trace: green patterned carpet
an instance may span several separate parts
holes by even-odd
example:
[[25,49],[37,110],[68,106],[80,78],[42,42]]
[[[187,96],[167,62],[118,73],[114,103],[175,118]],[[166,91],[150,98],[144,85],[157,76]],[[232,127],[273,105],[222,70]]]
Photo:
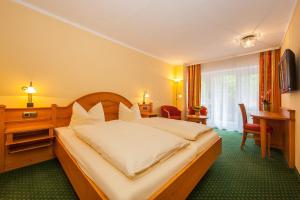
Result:
[[[285,161],[279,152],[272,151],[272,159],[262,160],[260,156],[260,149],[254,144],[252,139],[247,140],[245,151],[241,151],[239,147],[242,135],[236,132],[232,132],[217,130],[223,139],[223,153],[197,186],[190,195],[188,199],[216,199],[214,200],[224,199],[228,200],[235,199],[259,199],[263,200],[300,199],[300,181],[295,171],[288,169]],[[51,160],[36,165],[16,170],[6,173],[0,175],[0,199],[11,200],[20,199],[25,200],[58,199],[77,199],[76,195],[73,190],[57,160]]]

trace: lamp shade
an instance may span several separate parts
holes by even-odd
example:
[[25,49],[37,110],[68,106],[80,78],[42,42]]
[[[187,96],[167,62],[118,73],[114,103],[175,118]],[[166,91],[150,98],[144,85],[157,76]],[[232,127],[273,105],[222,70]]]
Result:
[[143,104],[147,103],[146,102],[146,98],[149,98],[150,95],[149,94],[147,91],[144,91],[143,96]]
[[36,89],[32,86],[32,82],[31,81],[29,86],[25,86],[21,89],[23,89],[25,93],[31,94],[36,93]]
[[178,83],[183,80],[180,78],[176,78],[172,80],[175,82]]
[[26,90],[25,88],[25,92],[27,93],[31,93],[30,94],[36,93],[36,89],[34,87],[30,86],[29,87],[28,86]]

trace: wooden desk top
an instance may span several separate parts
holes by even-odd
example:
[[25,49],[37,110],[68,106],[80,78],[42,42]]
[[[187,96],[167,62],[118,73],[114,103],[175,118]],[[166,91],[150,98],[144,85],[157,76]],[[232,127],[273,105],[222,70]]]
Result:
[[252,118],[253,117],[265,119],[274,120],[289,120],[289,117],[288,117],[282,113],[269,112],[265,111],[260,111],[252,113],[251,114]]
[[199,119],[207,119],[208,117],[204,115],[187,115],[188,118]]

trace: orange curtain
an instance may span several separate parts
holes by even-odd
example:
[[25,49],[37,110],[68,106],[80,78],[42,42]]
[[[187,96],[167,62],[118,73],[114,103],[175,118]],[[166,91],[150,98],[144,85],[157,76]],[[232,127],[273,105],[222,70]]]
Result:
[[199,64],[195,64],[197,65],[192,65],[187,67],[187,71],[188,89],[188,107],[199,106],[200,104],[201,85],[201,65]]
[[280,49],[275,49],[277,50],[273,50],[260,53],[259,74],[259,109],[263,111],[263,104],[262,102],[264,97],[269,96],[270,104],[270,110],[274,112],[278,112],[280,108],[281,104],[281,97],[279,83],[278,65],[280,61]]

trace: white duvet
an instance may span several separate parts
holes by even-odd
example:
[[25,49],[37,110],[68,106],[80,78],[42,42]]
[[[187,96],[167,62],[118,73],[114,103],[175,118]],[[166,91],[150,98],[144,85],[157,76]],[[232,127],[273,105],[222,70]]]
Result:
[[170,156],[177,151],[189,144],[189,143],[181,138],[169,133],[151,127],[138,124],[115,120],[116,121],[105,122],[92,125],[84,125],[76,126],[73,128],[77,136],[78,137],[89,145],[96,151],[99,153],[115,167],[129,177],[132,178],[155,164],[161,160]]
[[198,123],[185,121],[181,120],[168,119],[168,118],[155,117],[153,118],[142,118],[134,121],[134,122],[156,128],[165,131],[169,132],[185,139],[194,141],[195,140],[202,134],[211,130],[212,130],[212,128]]

